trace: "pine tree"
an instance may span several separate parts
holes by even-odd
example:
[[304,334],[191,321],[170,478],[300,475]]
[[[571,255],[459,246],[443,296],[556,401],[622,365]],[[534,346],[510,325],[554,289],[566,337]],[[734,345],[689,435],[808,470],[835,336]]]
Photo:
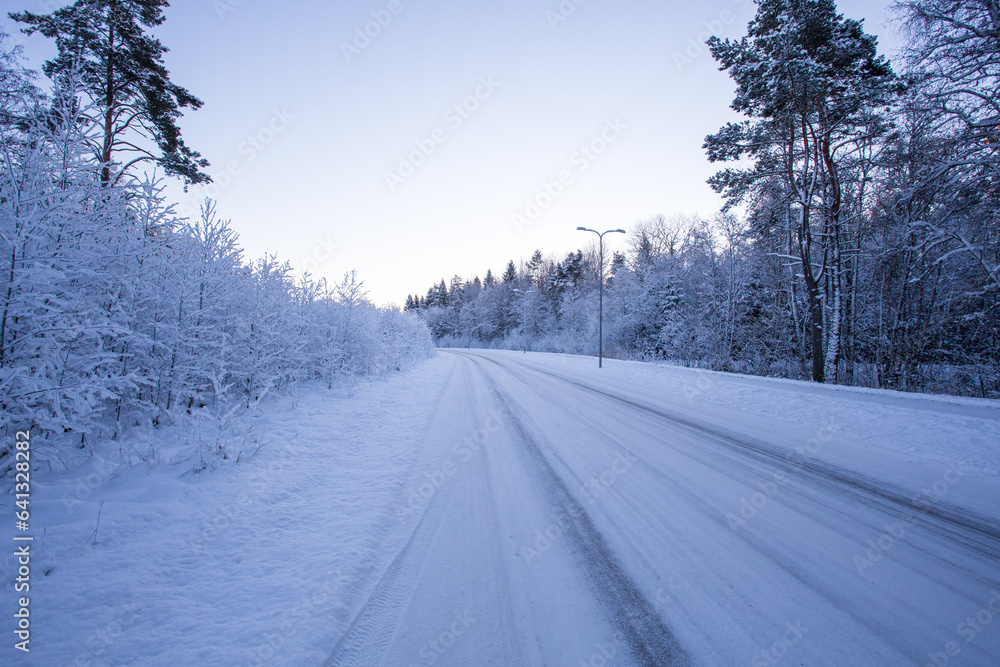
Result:
[[507,265],[502,277],[502,281],[507,284],[513,284],[517,279],[517,272],[516,267],[513,261],[514,260],[510,260]]
[[540,250],[536,248],[527,266],[529,278],[532,283],[537,287],[541,288],[542,282],[542,278],[544,271],[544,259]]
[[[821,382],[837,366],[842,315],[842,220],[845,156],[857,151],[858,144],[883,134],[886,126],[877,111],[890,101],[898,86],[886,60],[876,54],[876,39],[863,31],[861,23],[838,14],[833,0],[761,0],[756,17],[749,24],[747,37],[735,42],[712,37],[708,42],[713,56],[738,85],[732,108],[752,119],[739,123],[730,123],[706,139],[705,144],[711,162],[753,158],[755,163],[751,168],[721,170],[708,183],[726,197],[730,206],[745,200],[756,187],[781,173],[787,205],[797,212],[797,251],[808,296],[811,324],[812,378]],[[823,313],[826,296],[832,311]]]
[[[200,170],[209,165],[198,153],[185,145],[177,124],[183,107],[198,109],[203,103],[184,88],[171,82],[162,58],[168,49],[146,31],[164,23],[163,9],[170,5],[166,0],[79,0],[50,14],[35,14],[31,12],[10,13],[11,18],[28,26],[21,31],[29,35],[38,32],[56,41],[59,55],[44,64],[43,71],[53,80],[80,76],[86,92],[100,113],[98,121],[102,135],[97,157],[101,167],[101,183],[106,186],[114,184],[133,164],[148,160],[156,163],[168,174],[180,177],[188,184],[210,182],[211,178]],[[154,141],[159,151],[158,155],[139,147],[135,135]]]

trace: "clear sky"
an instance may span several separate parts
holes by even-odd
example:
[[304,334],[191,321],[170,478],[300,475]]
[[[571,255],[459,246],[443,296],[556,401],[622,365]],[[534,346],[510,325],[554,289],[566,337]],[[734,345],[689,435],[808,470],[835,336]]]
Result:
[[[575,227],[622,228],[659,213],[714,214],[722,202],[704,182],[718,168],[708,163],[701,148],[704,137],[732,118],[730,80],[716,66],[703,43],[710,33],[738,38],[756,10],[750,0],[708,0],[679,3],[644,0],[509,0],[502,2],[375,0],[348,2],[233,0],[175,0],[156,34],[171,51],[165,57],[173,79],[206,102],[202,110],[186,113],[180,123],[187,144],[209,159],[216,184],[186,193],[174,185],[171,194],[190,213],[207,193],[217,199],[220,216],[231,219],[249,258],[273,252],[298,268],[333,279],[356,267],[376,304],[402,303],[408,293],[422,292],[442,278],[500,273],[508,259],[527,259],[535,249],[562,254],[592,241]],[[891,56],[896,41],[885,0],[838,2],[842,14],[865,19],[866,31],[880,35],[880,48]],[[0,0],[7,31],[15,30],[6,11],[53,9],[53,0]],[[37,66],[54,51],[47,39],[37,36],[24,41],[31,64]]]

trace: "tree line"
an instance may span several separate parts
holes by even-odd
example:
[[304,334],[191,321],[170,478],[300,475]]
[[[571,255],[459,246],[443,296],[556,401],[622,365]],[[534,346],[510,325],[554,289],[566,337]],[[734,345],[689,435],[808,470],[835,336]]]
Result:
[[[726,165],[708,182],[727,202],[723,210],[708,220],[657,216],[633,226],[627,251],[613,254],[606,271],[605,319],[606,355],[632,358],[665,359],[719,369],[843,384],[997,397],[1000,393],[1000,205],[1000,7],[995,0],[904,0],[895,6],[907,46],[899,73],[877,50],[877,41],[860,22],[839,15],[833,0],[762,0],[744,38],[707,41],[713,57],[737,86],[731,107],[744,117],[704,139],[708,160]],[[407,307],[422,314],[440,345],[477,345],[596,354],[598,262],[594,249],[583,249],[562,258],[535,256],[518,266],[512,260],[501,278],[466,279],[456,276],[407,299]]]
[[206,200],[197,219],[181,218],[164,195],[164,177],[180,177],[188,184],[208,181],[205,159],[184,144],[176,123],[182,108],[198,108],[201,102],[170,80],[161,58],[165,48],[146,31],[161,22],[164,0],[134,2],[80,1],[47,15],[13,14],[15,21],[56,40],[58,56],[43,66],[52,88],[44,93],[9,36],[0,31],[0,432],[0,476],[11,468],[14,430],[31,430],[39,450],[55,461],[69,447],[86,447],[95,438],[116,436],[135,424],[156,424],[207,406],[221,413],[249,409],[264,397],[303,381],[320,381],[330,387],[399,368],[431,352],[433,346],[424,322],[397,309],[377,308],[368,301],[362,280],[352,271],[337,283],[294,276],[288,263],[271,256],[248,261],[229,222],[218,218],[214,203]]

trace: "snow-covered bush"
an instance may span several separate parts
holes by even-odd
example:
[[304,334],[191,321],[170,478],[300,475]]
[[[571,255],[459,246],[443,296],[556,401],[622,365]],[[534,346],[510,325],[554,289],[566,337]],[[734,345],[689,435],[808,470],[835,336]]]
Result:
[[0,477],[9,471],[14,430],[32,430],[38,451],[59,459],[67,447],[86,447],[89,438],[114,436],[128,426],[174,419],[214,423],[210,447],[196,438],[202,456],[229,455],[220,435],[231,431],[264,396],[302,381],[319,380],[331,385],[401,369],[434,351],[428,327],[419,317],[371,305],[355,272],[336,285],[293,278],[289,265],[271,256],[247,263],[229,222],[217,218],[213,202],[206,202],[197,221],[179,218],[163,194],[163,184],[155,175],[141,181],[127,174],[106,183],[92,150],[98,131],[71,78],[62,77],[51,99],[42,98],[18,64],[16,54],[5,50],[0,32],[0,353]]

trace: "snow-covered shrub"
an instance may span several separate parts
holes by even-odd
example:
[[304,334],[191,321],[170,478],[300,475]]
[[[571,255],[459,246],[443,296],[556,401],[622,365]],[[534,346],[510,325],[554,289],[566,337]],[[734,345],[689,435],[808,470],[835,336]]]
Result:
[[128,426],[173,420],[201,434],[190,442],[209,468],[211,458],[231,456],[227,443],[263,397],[301,381],[318,380],[333,384],[397,370],[433,353],[429,328],[420,318],[370,304],[358,275],[351,271],[338,285],[293,279],[289,265],[271,256],[247,263],[229,222],[218,219],[212,202],[206,202],[197,221],[178,218],[156,174],[141,180],[127,173],[106,183],[91,150],[99,133],[71,77],[62,77],[51,100],[37,93],[0,34],[0,477],[12,464],[9,448],[15,430],[31,430],[38,454],[62,461],[67,447],[87,447],[88,438],[115,436]]

